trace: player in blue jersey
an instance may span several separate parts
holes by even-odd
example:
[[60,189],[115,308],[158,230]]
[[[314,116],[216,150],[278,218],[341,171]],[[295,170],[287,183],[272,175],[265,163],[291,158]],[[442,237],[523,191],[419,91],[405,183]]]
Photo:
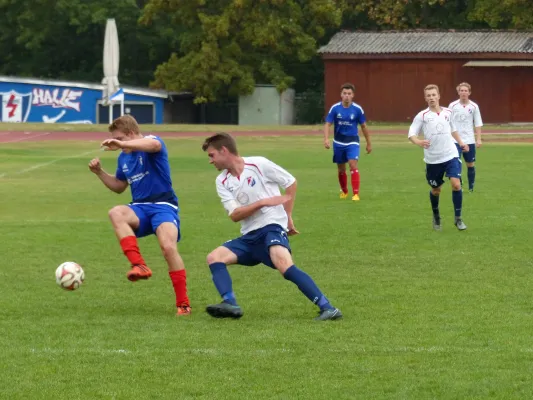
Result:
[[189,315],[191,311],[190,304],[187,294],[186,275],[183,261],[177,250],[176,243],[181,239],[178,199],[172,187],[171,175],[167,149],[162,139],[153,135],[143,136],[135,119],[127,114],[115,120],[108,128],[113,137],[102,142],[103,149],[112,151],[121,150],[115,175],[111,175],[104,171],[98,158],[91,160],[88,168],[96,174],[106,187],[116,193],[123,193],[130,186],[133,201],[127,205],[114,206],[109,212],[109,216],[122,250],[132,265],[126,277],[131,281],[151,278],[152,272],[147,266],[139,250],[137,239],[153,234],[157,236],[161,249],[168,266],[169,275],[172,282],[176,297],[177,315]]
[[366,123],[366,118],[363,110],[361,106],[353,102],[355,88],[353,84],[349,83],[344,83],[341,88],[341,102],[334,104],[327,115],[324,130],[324,147],[330,150],[330,145],[329,134],[331,125],[334,125],[333,152],[333,163],[336,163],[338,167],[338,178],[341,189],[340,198],[344,199],[348,197],[347,175],[346,170],[346,163],[349,164],[353,192],[352,201],[359,201],[360,175],[358,168],[358,161],[360,153],[360,142],[358,130],[358,125],[360,125],[366,141],[366,151],[368,155],[372,150],[369,132]]

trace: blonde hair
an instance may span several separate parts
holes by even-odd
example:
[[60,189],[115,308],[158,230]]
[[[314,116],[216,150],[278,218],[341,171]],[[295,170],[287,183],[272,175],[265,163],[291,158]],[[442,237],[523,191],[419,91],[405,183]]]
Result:
[[458,92],[461,87],[466,87],[469,91],[470,93],[471,91],[471,85],[466,82],[463,82],[459,84],[456,88],[456,89]]
[[109,133],[117,130],[123,133],[127,134],[132,133],[136,135],[140,134],[140,129],[138,124],[134,117],[130,115],[124,115],[114,120],[109,126]]
[[440,93],[438,86],[434,84],[430,84],[428,85],[424,88],[424,93],[429,90],[432,90],[435,89],[439,95]]

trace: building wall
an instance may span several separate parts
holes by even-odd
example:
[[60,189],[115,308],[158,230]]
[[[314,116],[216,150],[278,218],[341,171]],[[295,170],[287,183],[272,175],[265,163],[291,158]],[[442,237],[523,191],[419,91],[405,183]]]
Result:
[[[1,111],[0,116],[0,121],[5,122],[83,123],[89,124],[96,123],[109,123],[109,107],[103,107],[101,103],[102,91],[88,88],[8,82],[0,82]],[[160,98],[130,94],[126,93],[125,98],[125,113],[129,113],[139,119],[139,123],[156,121],[160,125],[163,121],[163,114],[164,100]],[[120,104],[115,104],[113,108],[113,117],[120,116]]]
[[289,125],[294,123],[294,98],[295,94],[293,89],[288,89],[280,95],[275,86],[267,85],[257,85],[253,93],[247,96],[240,96],[239,101],[239,125]]
[[471,100],[479,104],[484,122],[493,123],[522,122],[533,122],[533,82],[533,68],[521,67],[462,67],[469,59],[373,59],[357,60],[346,59],[342,60],[325,60],[326,113],[332,105],[340,100],[340,86],[345,82],[351,82],[356,86],[355,101],[363,107],[368,119],[372,121],[401,122],[410,122],[419,111],[427,106],[423,97],[423,88],[428,84],[433,83],[439,86],[441,94],[441,105],[446,106],[457,97],[455,88],[458,83],[465,81],[471,84],[472,88]]

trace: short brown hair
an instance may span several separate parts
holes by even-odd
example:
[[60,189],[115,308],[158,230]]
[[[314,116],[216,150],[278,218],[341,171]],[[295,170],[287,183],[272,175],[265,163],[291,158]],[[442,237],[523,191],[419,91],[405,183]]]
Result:
[[440,92],[438,86],[434,84],[431,84],[427,85],[424,89],[424,93],[429,90],[433,90],[434,89],[438,91],[436,92],[440,94]]
[[341,91],[345,89],[348,89],[355,93],[355,87],[352,83],[346,82],[348,83],[344,83],[341,87]]
[[205,151],[211,146],[217,150],[221,150],[224,146],[231,154],[238,155],[237,147],[235,139],[229,134],[224,132],[220,132],[213,135],[205,140],[202,146],[202,150]]
[[140,134],[140,129],[138,124],[134,117],[130,115],[123,115],[112,122],[109,126],[109,132],[112,132],[116,130],[127,134],[131,132],[137,135]]
[[460,87],[464,87],[468,88],[469,92],[471,92],[471,85],[466,82],[463,82],[459,84],[456,88],[457,91],[459,91]]

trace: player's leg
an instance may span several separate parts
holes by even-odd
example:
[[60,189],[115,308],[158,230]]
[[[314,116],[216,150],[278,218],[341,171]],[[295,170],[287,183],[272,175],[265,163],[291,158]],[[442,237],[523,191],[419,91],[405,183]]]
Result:
[[360,178],[360,174],[358,168],[359,151],[360,147],[357,145],[349,145],[346,150],[350,171],[352,188],[353,190],[353,194],[352,201],[359,201]]
[[222,299],[222,303],[210,305],[206,307],[206,312],[210,315],[216,318],[240,318],[244,314],[241,308],[237,303],[235,295],[233,290],[232,281],[226,266],[238,263],[244,265],[255,265],[259,262],[254,258],[245,239],[239,238],[230,241],[212,251],[207,257],[207,261],[212,275],[213,282]]
[[475,168],[476,150],[476,146],[474,142],[473,144],[469,144],[469,151],[463,154],[464,158],[467,168],[467,172],[469,191],[472,193],[474,189],[475,179]]
[[345,152],[345,146],[341,146],[333,143],[333,163],[337,164],[338,174],[338,178],[339,184],[341,189],[340,198],[343,199],[347,198],[348,194],[347,179],[346,164],[348,160],[347,160]]
[[347,179],[346,163],[340,163],[342,164],[337,164],[338,172],[338,176],[339,184],[341,189],[340,198],[343,199],[347,198],[348,194]]
[[132,267],[127,276],[130,281],[135,281],[139,279],[148,279],[151,275],[151,271],[147,266],[140,252],[137,241],[137,237],[143,236],[142,231],[146,222],[146,216],[140,207],[132,206],[128,206],[121,205],[112,208],[109,212],[109,217],[113,226],[114,230],[123,252],[130,262]]
[[454,158],[446,163],[446,175],[450,180],[451,185],[452,189],[452,199],[454,208],[455,220],[455,225],[459,230],[463,230],[468,229],[462,219],[462,205],[463,195],[460,177],[462,165],[459,158]]
[[340,310],[331,305],[329,301],[324,295],[310,276],[306,273],[298,268],[294,263],[288,248],[282,245],[271,245],[268,249],[269,256],[272,266],[280,272],[286,280],[293,282],[299,289],[311,302],[319,307],[320,313],[316,320],[334,320],[342,318],[342,314]]
[[[461,158],[465,156],[465,154],[462,149],[461,146],[460,147],[458,143],[455,143],[455,145],[458,151],[458,159],[461,160]],[[461,173],[460,181],[462,187],[462,175]]]
[[433,215],[432,223],[433,225],[433,229],[439,231],[442,229],[441,224],[441,220],[439,208],[439,200],[441,191],[441,187],[444,182],[443,178],[444,176],[445,170],[442,164],[426,164],[426,179],[431,188],[429,195],[430,202]]
[[[182,258],[178,251],[176,243],[179,241],[179,225],[178,220],[171,213],[168,217],[174,220],[160,223],[155,230],[160,246],[163,255],[167,263],[169,276],[175,293],[177,312],[178,316],[191,314],[190,302],[187,293],[186,272],[184,263]],[[161,219],[162,215],[158,214],[156,218]]]

